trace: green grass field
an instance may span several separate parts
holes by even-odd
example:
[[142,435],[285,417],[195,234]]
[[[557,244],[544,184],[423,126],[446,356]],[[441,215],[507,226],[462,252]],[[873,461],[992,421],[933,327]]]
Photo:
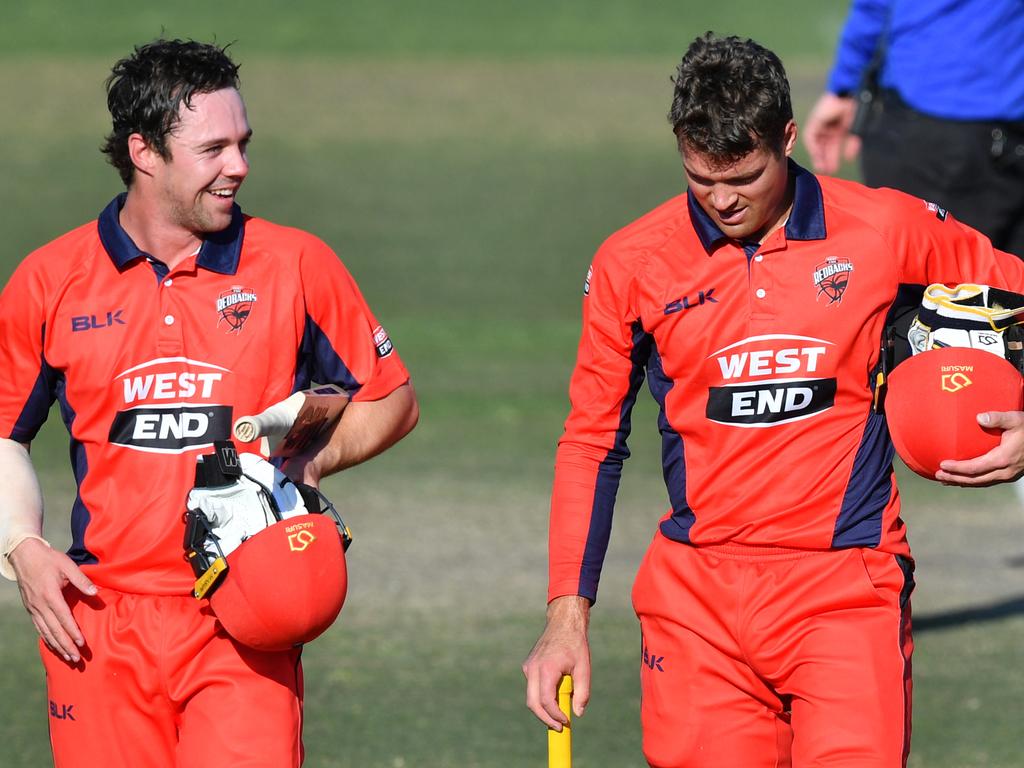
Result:
[[[177,3],[172,13],[105,1],[82,5],[65,1],[19,5],[0,28],[0,90],[7,108],[0,124],[0,228],[5,236],[0,275],[4,279],[26,252],[96,214],[119,187],[97,149],[106,128],[102,82],[114,58],[156,34],[234,40],[255,135],[242,203],[246,211],[314,231],[340,251],[410,367],[421,399],[422,420],[414,434],[386,455],[326,483],[357,536],[349,555],[351,590],[339,624],[305,651],[307,765],[316,768],[513,768],[544,765],[546,735],[525,708],[520,664],[543,625],[547,494],[575,345],[582,283],[592,252],[608,234],[683,187],[666,118],[673,67],[690,39],[708,28],[754,36],[778,50],[788,65],[800,118],[822,86],[846,2],[694,3],[586,1],[303,3]],[[915,740],[912,767],[1020,766],[1024,687],[1023,513],[1007,490],[952,491],[906,477],[906,506],[918,562]],[[579,768],[640,767],[637,676],[638,632],[628,601],[629,582],[665,505],[653,408],[643,401],[634,418],[634,435],[593,629],[595,676],[592,704],[574,733]],[[11,584],[0,584],[3,674],[0,678],[0,764],[28,768],[47,764],[45,696],[30,623]],[[73,493],[63,428],[55,416],[33,448],[48,500],[47,532],[56,545],[67,543],[67,513]]]

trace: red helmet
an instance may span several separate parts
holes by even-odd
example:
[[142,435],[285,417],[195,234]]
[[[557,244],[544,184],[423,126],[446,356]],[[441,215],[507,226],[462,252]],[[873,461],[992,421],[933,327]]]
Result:
[[199,458],[196,487],[189,493],[184,550],[197,578],[194,593],[198,599],[208,598],[213,612],[227,633],[240,643],[259,650],[283,650],[315,639],[335,621],[343,605],[347,589],[346,549],[352,538],[331,502],[313,487],[293,483],[276,468],[254,454],[237,455],[231,443],[217,443],[215,453]]
[[988,411],[1022,410],[1022,377],[1015,367],[1003,357],[985,350],[966,347],[947,347],[927,350],[908,358],[895,367],[889,375],[884,408],[890,433],[897,453],[913,471],[932,480],[942,460],[964,460],[982,455],[1000,443],[1001,430],[986,430],[977,423],[977,414]]
[[247,646],[263,650],[281,650],[315,639],[331,625],[340,613],[347,592],[347,575],[343,541],[333,518],[323,514],[306,514],[280,521],[249,538],[227,556],[228,573],[210,597],[210,604],[218,620],[232,637]]

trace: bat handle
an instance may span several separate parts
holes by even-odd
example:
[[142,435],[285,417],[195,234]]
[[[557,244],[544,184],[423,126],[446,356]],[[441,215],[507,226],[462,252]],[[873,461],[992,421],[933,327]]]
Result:
[[233,434],[240,442],[252,442],[262,435],[258,422],[255,416],[248,416],[238,419],[233,426]]
[[[549,768],[571,768],[572,763],[571,750],[571,722],[566,722],[560,732],[553,729],[548,729],[548,742]],[[563,713],[571,721],[571,701],[573,689],[571,676],[566,675],[561,678],[558,689],[558,706]]]

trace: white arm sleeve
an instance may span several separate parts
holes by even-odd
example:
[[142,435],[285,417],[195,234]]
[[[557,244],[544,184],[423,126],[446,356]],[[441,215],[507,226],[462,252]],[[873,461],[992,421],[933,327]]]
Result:
[[15,574],[8,559],[9,554],[26,539],[35,538],[46,543],[42,536],[43,508],[43,499],[37,476],[25,446],[12,440],[0,438],[0,476],[5,488],[4,503],[0,511],[0,575],[14,581]]

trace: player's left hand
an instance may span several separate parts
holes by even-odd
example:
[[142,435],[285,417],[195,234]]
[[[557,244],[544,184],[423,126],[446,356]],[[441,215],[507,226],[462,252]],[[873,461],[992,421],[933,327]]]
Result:
[[983,428],[1002,430],[1000,444],[981,456],[963,461],[945,460],[940,463],[940,470],[935,474],[935,479],[946,484],[973,487],[991,486],[998,483],[1014,481],[1024,473],[1024,412],[1018,411],[1003,412],[986,412],[978,415],[978,422]]
[[23,603],[41,637],[48,647],[60,655],[69,663],[78,663],[85,639],[72,614],[64,594],[65,588],[72,587],[87,596],[95,596],[98,591],[96,586],[66,554],[53,549],[46,543],[31,537],[19,544],[8,556],[15,572]]

